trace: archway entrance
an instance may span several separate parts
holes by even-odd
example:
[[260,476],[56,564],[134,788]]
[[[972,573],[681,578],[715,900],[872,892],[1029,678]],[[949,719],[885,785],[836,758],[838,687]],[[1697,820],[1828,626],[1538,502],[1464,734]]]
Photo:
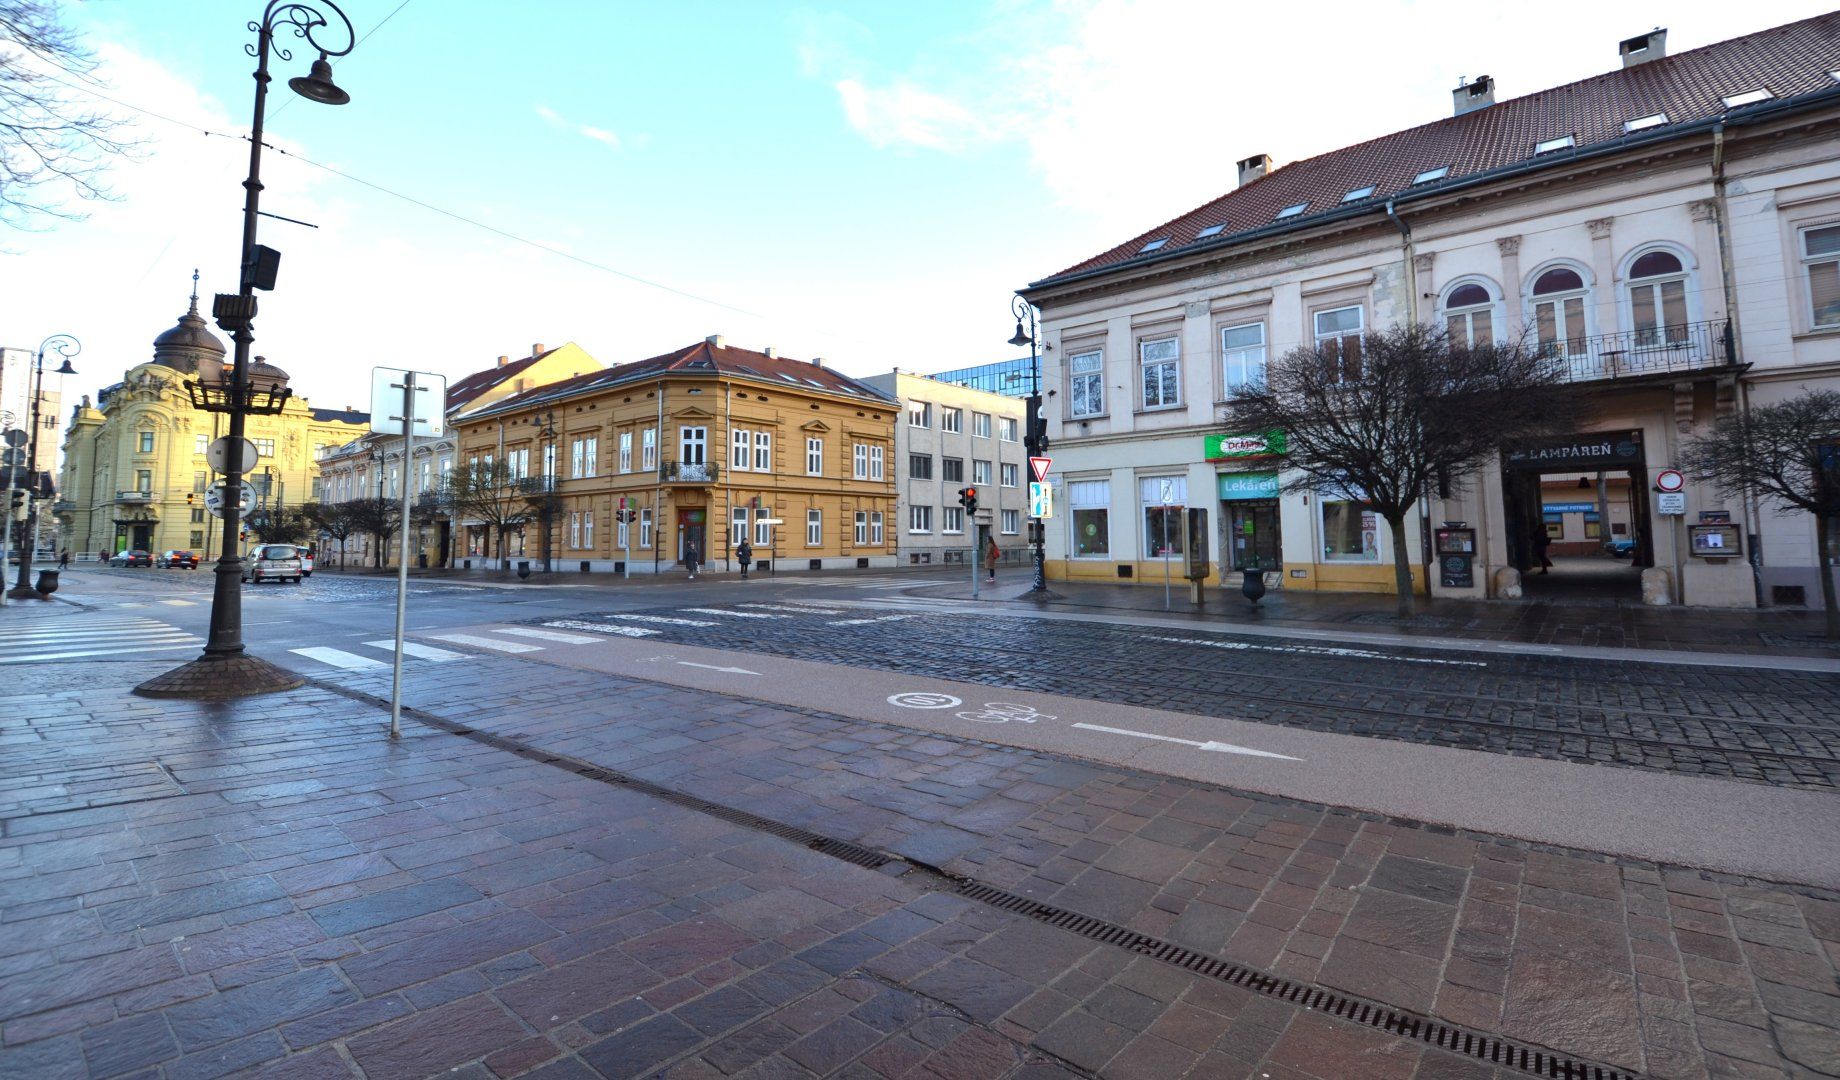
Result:
[[1648,510],[1646,456],[1640,429],[1585,433],[1527,441],[1510,448],[1502,460],[1509,560],[1520,569],[1525,597],[1558,602],[1639,601],[1641,570],[1653,564],[1653,542]]

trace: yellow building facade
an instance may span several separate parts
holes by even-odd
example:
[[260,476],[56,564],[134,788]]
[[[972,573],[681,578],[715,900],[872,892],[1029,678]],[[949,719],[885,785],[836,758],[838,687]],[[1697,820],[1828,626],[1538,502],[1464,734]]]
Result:
[[[227,430],[227,416],[194,409],[184,383],[195,378],[200,364],[224,364],[225,350],[198,314],[195,297],[190,311],[155,341],[153,360],[128,370],[121,381],[73,407],[65,435],[59,499],[52,508],[61,525],[61,543],[74,559],[87,560],[126,550],[191,550],[204,559],[214,558],[222,544],[221,522],[205,510],[205,489],[220,478],[206,463],[206,447]],[[368,429],[368,413],[314,408],[297,396],[276,416],[248,416],[245,435],[257,445],[260,461],[247,479],[266,505],[295,505],[311,500],[320,451],[348,442]]]
[[[733,567],[736,547],[745,537],[756,561],[800,569],[894,566],[896,559],[896,489],[893,457],[896,402],[881,392],[821,365],[728,346],[716,336],[685,349],[544,386],[463,413],[456,418],[462,464],[501,462],[526,490],[555,494],[549,522],[533,517],[500,542],[494,526],[455,508],[456,566],[477,568],[542,557],[545,524],[553,569],[655,573],[680,565],[693,546],[702,564]],[[617,520],[622,499],[635,515],[628,525]]]

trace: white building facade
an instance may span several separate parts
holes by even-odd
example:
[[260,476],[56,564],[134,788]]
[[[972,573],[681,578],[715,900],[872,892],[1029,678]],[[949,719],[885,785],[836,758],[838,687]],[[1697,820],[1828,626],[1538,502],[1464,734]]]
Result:
[[1605,581],[1656,601],[1723,606],[1819,603],[1813,520],[1727,496],[1689,475],[1682,500],[1657,492],[1687,439],[1732,412],[1813,388],[1840,385],[1840,78],[1840,13],[1666,57],[1664,30],[1622,42],[1622,70],[1497,104],[1486,76],[1456,90],[1456,116],[1274,170],[1262,155],[1241,162],[1241,186],[1224,197],[1024,290],[1043,315],[1045,408],[1055,462],[1056,516],[1046,535],[1052,577],[1161,580],[1164,561],[1181,558],[1180,509],[1207,508],[1211,582],[1248,566],[1267,571],[1267,585],[1310,590],[1393,591],[1393,541],[1383,520],[1343,494],[1283,493],[1267,452],[1282,433],[1232,431],[1226,421],[1232,390],[1294,347],[1324,347],[1358,369],[1358,335],[1411,320],[1445,326],[1458,341],[1527,337],[1561,358],[1589,417],[1562,437],[1505,449],[1499,461],[1426,497],[1406,539],[1417,591],[1471,597],[1519,595],[1535,532],[1552,521],[1540,478],[1564,475],[1592,489],[1573,494],[1599,507],[1580,520],[1628,553],[1628,571]]

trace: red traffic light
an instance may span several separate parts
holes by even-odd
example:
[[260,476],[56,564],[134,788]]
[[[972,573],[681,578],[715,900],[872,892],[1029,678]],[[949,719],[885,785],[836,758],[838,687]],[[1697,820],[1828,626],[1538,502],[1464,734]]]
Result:
[[977,498],[977,489],[974,487],[968,487],[964,489],[964,494],[967,499],[975,501]]

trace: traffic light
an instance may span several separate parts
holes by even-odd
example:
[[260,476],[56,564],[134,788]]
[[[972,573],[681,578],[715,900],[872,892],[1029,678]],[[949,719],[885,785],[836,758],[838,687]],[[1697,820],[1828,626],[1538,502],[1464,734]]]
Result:
[[186,497],[188,505],[194,505],[197,497],[195,493],[187,493]]
[[16,489],[11,492],[10,504],[11,515],[18,520],[23,520],[26,516],[26,506],[27,494],[24,490]]
[[959,489],[958,496],[959,505],[969,514],[974,514],[978,508],[978,495],[977,488],[972,485]]
[[1043,398],[1038,392],[1029,396],[1026,400],[1025,450],[1032,456],[1044,455],[1049,445],[1046,433],[1046,418],[1043,409]]

